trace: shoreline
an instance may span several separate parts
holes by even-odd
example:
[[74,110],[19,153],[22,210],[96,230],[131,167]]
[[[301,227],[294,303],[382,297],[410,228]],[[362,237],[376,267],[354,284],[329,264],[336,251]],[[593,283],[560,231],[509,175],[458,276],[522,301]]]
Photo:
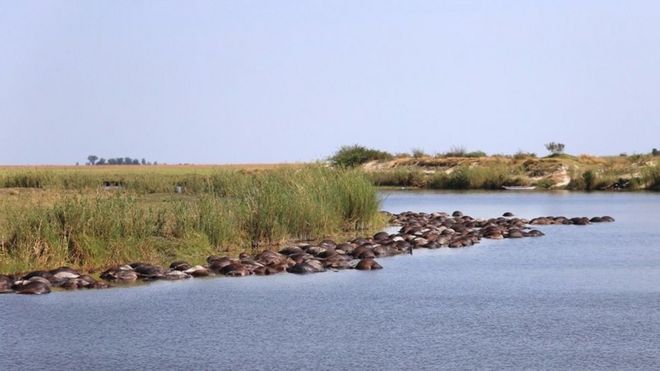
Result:
[[501,217],[485,219],[476,219],[455,210],[451,215],[442,212],[430,213],[405,212],[391,215],[390,223],[400,227],[397,233],[378,232],[371,237],[360,237],[340,243],[330,240],[323,240],[316,244],[301,243],[284,247],[277,252],[267,249],[253,256],[244,252],[236,258],[213,255],[206,257],[206,265],[192,265],[184,261],[173,261],[168,268],[147,263],[137,262],[110,267],[101,273],[97,278],[67,267],[62,267],[47,271],[43,270],[33,271],[26,274],[0,275],[0,293],[35,294],[46,294],[56,290],[99,289],[114,287],[125,287],[157,280],[178,280],[205,277],[241,277],[253,275],[269,275],[289,273],[298,274],[308,274],[349,269],[374,270],[383,268],[375,259],[398,255],[413,254],[415,249],[461,248],[476,245],[483,239],[533,238],[545,236],[543,232],[532,227],[547,225],[573,225],[584,226],[594,223],[615,222],[612,217],[540,217],[529,220],[516,217],[508,212]]
[[415,157],[405,156],[366,160],[358,165],[367,174],[374,185],[380,187],[384,186],[444,190],[501,190],[505,187],[534,187],[539,190],[602,191],[660,191],[660,157],[651,155],[613,156],[567,155],[540,157],[533,155],[502,155],[466,157],[454,156],[425,156]]

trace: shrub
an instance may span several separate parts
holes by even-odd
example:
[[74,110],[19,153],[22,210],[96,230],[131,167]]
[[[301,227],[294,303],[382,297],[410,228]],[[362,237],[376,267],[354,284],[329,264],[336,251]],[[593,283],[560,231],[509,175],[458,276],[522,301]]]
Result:
[[481,151],[471,151],[473,152],[468,152],[464,154],[464,157],[470,157],[475,158],[486,157],[487,155],[485,152]]
[[594,185],[596,181],[596,176],[593,171],[589,170],[587,171],[586,171],[582,174],[582,178],[584,183],[584,190],[589,191],[593,190]]
[[449,151],[441,155],[443,157],[464,157],[467,152],[467,150],[462,146],[452,146]]
[[370,161],[391,159],[393,157],[390,153],[378,150],[366,148],[366,147],[358,145],[354,145],[350,146],[343,146],[329,159],[333,165],[341,167],[354,167]]
[[520,160],[532,158],[536,158],[538,156],[534,153],[527,152],[521,151],[517,151],[513,156],[514,159],[516,160]]
[[458,190],[465,190],[470,189],[471,184],[470,179],[465,169],[460,169],[453,172],[449,175],[447,179],[445,188],[449,189]]
[[656,191],[660,191],[660,162],[655,165],[644,170],[642,181],[646,184],[647,189]]
[[552,155],[559,155],[563,154],[565,147],[566,146],[562,143],[551,142],[546,144],[545,143],[545,147],[551,154]]
[[538,181],[535,185],[539,188],[545,189],[549,189],[553,187],[555,184],[555,182],[550,179],[546,178],[547,179],[542,179]]
[[368,177],[374,185],[378,186],[403,187],[422,187],[426,186],[426,175],[421,171],[416,169],[406,168],[398,168],[396,169],[383,171],[371,172],[368,173]]
[[485,157],[488,155],[482,151],[474,151],[468,152],[464,147],[460,146],[453,146],[448,152],[442,153],[437,154],[436,157],[469,157],[476,158],[481,157]]
[[412,149],[411,153],[413,158],[418,158],[427,157],[428,155],[422,149],[416,148],[414,149]]
[[506,185],[518,184],[510,175],[510,169],[506,166],[475,166],[464,170],[470,181],[471,188],[476,189],[488,189],[492,190],[499,189]]

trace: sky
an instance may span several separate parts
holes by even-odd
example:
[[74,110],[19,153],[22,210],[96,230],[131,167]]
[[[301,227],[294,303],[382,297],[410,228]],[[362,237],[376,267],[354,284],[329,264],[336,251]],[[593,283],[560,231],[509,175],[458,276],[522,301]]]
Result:
[[553,141],[566,144],[566,153],[611,155],[649,152],[653,147],[660,148],[660,1],[389,1],[385,0],[225,1],[94,1],[0,0],[0,164],[83,164],[88,156],[145,158],[162,163],[264,163],[324,160],[342,145],[360,144],[396,153],[420,149],[432,154],[456,147],[510,155],[520,150],[545,154],[544,144]]

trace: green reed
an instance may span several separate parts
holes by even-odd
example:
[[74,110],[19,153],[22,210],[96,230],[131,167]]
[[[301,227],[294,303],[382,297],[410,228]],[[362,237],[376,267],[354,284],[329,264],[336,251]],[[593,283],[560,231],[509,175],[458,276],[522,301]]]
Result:
[[[32,197],[18,202],[9,197],[0,198],[4,216],[0,218],[0,272],[64,265],[92,268],[138,260],[165,262],[176,259],[187,259],[198,262],[211,253],[229,253],[260,248],[294,239],[316,239],[381,225],[377,192],[362,172],[354,170],[336,170],[313,165],[301,168],[267,170],[254,173],[226,170],[203,174],[124,174],[120,189],[105,191],[96,185],[103,175],[91,174],[78,181],[69,174],[55,172],[37,175],[44,190]],[[178,194],[173,191],[177,185],[185,187],[184,193]],[[48,202],[42,200],[44,192],[54,199]]]

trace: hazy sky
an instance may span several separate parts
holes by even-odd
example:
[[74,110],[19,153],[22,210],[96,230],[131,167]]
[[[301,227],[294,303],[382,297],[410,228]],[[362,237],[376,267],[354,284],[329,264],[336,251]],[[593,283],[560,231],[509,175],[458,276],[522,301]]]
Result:
[[0,1],[0,164],[61,163],[84,162],[89,153],[105,157],[131,156],[171,163],[289,162],[322,159],[342,145],[358,143],[394,152],[421,148],[433,154],[457,146],[494,153],[511,153],[521,150],[545,153],[543,144],[552,141],[564,142],[569,153],[609,154],[647,152],[660,145],[660,1],[354,1],[116,1]]

